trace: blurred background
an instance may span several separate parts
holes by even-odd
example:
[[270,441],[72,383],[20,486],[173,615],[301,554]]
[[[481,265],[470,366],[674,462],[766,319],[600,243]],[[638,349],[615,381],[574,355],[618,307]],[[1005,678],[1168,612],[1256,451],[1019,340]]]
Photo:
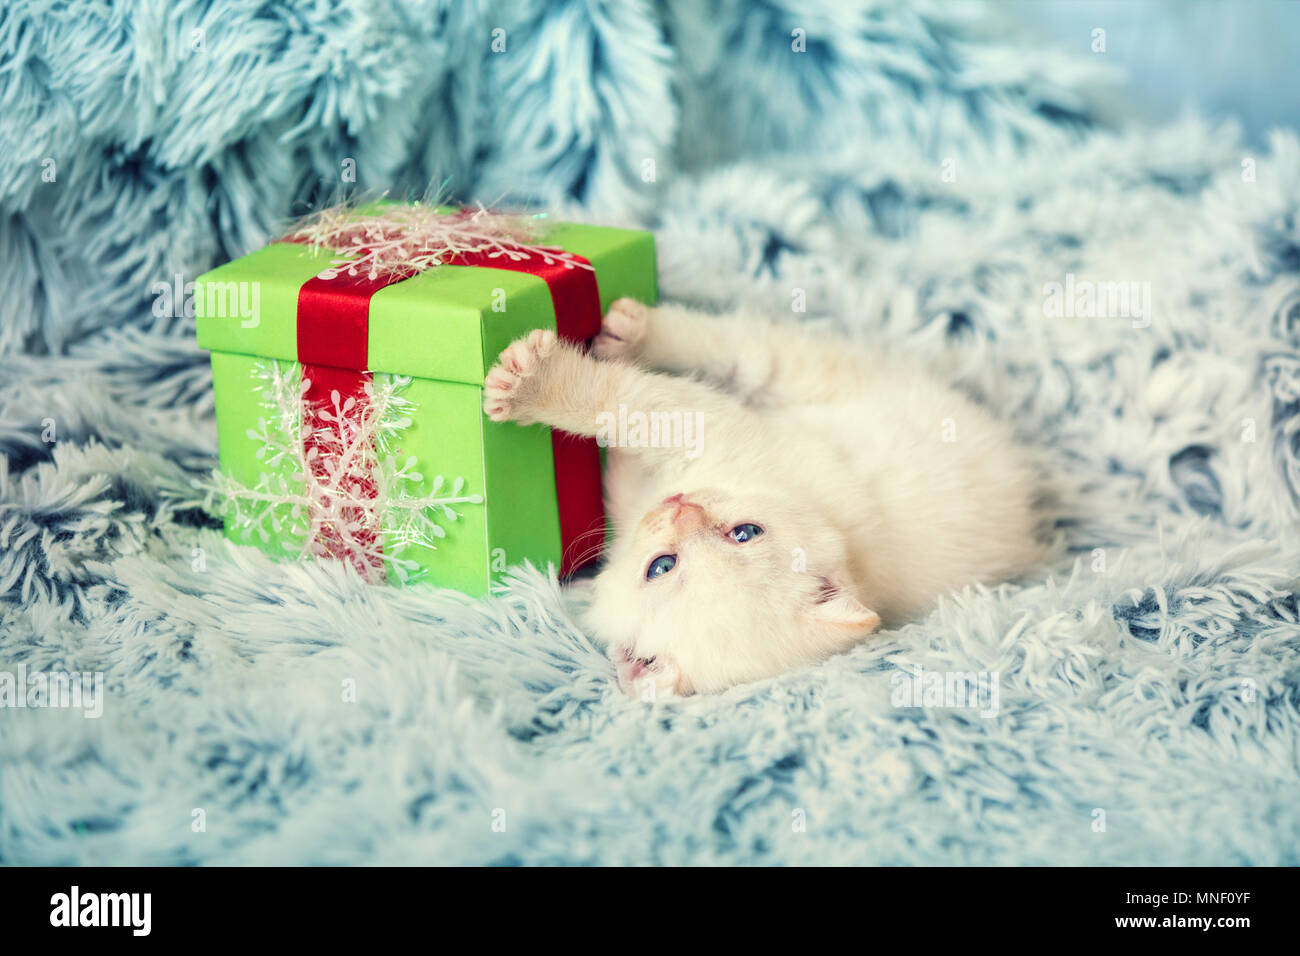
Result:
[[840,204],[867,202],[872,230],[895,235],[911,212],[939,199],[923,182],[938,162],[960,158],[967,172],[1073,141],[1088,130],[1140,126],[1151,131],[1190,115],[1220,140],[1259,150],[1271,126],[1295,126],[1298,106],[1293,70],[1300,5],[1282,0],[949,0],[939,3],[700,0],[619,3],[398,0],[304,4],[209,0],[105,5],[68,0],[53,4],[15,3],[0,9],[0,252],[11,292],[0,305],[0,354],[60,352],[87,333],[137,318],[159,276],[193,275],[261,244],[294,216],[352,191],[417,196],[432,187],[457,199],[582,210],[585,215],[666,227],[677,202],[706,176],[754,162],[790,183],[803,178]]
[[1266,130],[1275,126],[1295,127],[1300,119],[1300,89],[1295,82],[1300,26],[1300,4],[1290,0],[1014,0],[1001,0],[996,10],[1009,21],[1021,23],[1045,41],[1091,52],[1093,28],[1107,28],[1106,60],[1124,73],[1125,78],[1118,96],[1130,106],[1135,117],[1154,122],[1190,109],[1215,119],[1236,119],[1248,144],[1262,147]]

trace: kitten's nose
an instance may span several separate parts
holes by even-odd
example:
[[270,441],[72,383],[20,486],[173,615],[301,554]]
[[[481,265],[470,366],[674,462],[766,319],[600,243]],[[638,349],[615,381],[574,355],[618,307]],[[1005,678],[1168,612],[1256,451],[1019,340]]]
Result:
[[676,505],[676,511],[671,520],[674,531],[683,536],[694,533],[707,525],[706,514],[703,508],[691,502],[679,501]]

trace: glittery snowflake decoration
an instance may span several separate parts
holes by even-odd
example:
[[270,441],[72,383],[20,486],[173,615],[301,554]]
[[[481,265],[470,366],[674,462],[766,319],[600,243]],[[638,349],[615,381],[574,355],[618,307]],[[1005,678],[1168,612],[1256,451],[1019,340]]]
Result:
[[329,279],[343,272],[372,279],[409,275],[444,264],[460,256],[475,255],[519,261],[537,258],[547,265],[562,264],[567,268],[593,268],[590,264],[557,247],[538,244],[542,231],[539,219],[526,215],[493,211],[482,206],[450,212],[442,211],[436,201],[374,206],[371,211],[361,212],[355,204],[346,203],[325,208],[301,220],[285,239],[339,253],[319,277]]
[[[455,506],[483,503],[481,494],[463,495],[465,480],[457,477],[447,490],[445,478],[435,475],[426,493],[419,493],[424,478],[414,457],[401,458],[394,444],[411,421],[412,403],[401,394],[410,381],[409,377],[376,375],[360,396],[344,396],[333,390],[328,402],[314,405],[305,402],[310,384],[298,363],[271,362],[257,364],[254,375],[265,414],[246,436],[257,444],[257,457],[267,468],[252,489],[220,471],[214,472],[208,503],[229,516],[243,538],[269,542],[273,535],[284,538],[283,547],[299,559],[333,557],[349,561],[370,582],[380,582],[390,573],[404,583],[420,573],[417,562],[402,555],[412,545],[434,546],[434,540],[447,536],[442,524],[461,517]],[[304,436],[304,418],[310,423]]]

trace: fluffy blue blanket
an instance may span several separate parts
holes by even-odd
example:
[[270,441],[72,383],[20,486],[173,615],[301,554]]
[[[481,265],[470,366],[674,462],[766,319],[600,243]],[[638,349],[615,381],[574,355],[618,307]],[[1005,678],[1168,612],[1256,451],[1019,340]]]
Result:
[[[437,0],[69,2],[0,6],[0,681],[69,670],[103,673],[102,715],[73,708],[0,708],[0,863],[1300,863],[1300,140],[1283,131],[1258,153],[1193,117],[1149,129],[1106,120],[1096,62],[1049,55],[964,5],[720,2],[441,2]],[[713,697],[647,704],[626,699],[550,573],[521,567],[500,595],[480,602],[426,588],[368,588],[343,566],[278,564],[222,540],[194,485],[216,461],[210,374],[185,316],[158,304],[155,288],[258,246],[290,216],[344,188],[420,192],[432,182],[465,199],[542,204],[560,215],[655,228],[665,296],[718,307],[740,301],[789,316],[793,305],[929,362],[1013,422],[1052,468],[1058,546],[1050,565],[1016,585],[949,596],[928,617],[825,664]],[[973,706],[930,676],[996,678],[997,697]]]

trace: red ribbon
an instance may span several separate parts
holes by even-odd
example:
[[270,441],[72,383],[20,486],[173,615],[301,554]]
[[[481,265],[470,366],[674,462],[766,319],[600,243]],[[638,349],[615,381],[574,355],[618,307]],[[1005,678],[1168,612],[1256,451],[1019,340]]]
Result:
[[[553,429],[551,433],[561,537],[561,575],[565,577],[598,558],[605,532],[600,453],[596,440]],[[584,265],[567,265],[554,257],[549,265],[534,253],[527,259],[511,259],[506,256],[490,257],[485,252],[457,256],[448,264],[505,269],[534,275],[545,281],[552,299],[559,337],[587,348],[590,340],[600,333],[602,320],[600,298],[595,272],[584,258],[571,253],[571,260]]]
[[[378,290],[411,277],[412,273],[372,279],[339,271],[333,279],[312,278],[300,287],[297,309],[297,351],[304,375],[311,382],[304,396],[304,450],[309,453],[319,433],[315,410],[332,406],[331,394],[338,390],[341,403],[350,397],[356,398],[355,414],[364,408],[366,384],[372,379],[367,362],[368,324],[371,298]],[[605,528],[599,450],[595,440],[553,430],[552,440],[561,540],[561,576],[566,576],[598,558]],[[595,272],[585,259],[570,253],[571,267],[555,257],[547,264],[535,251],[523,260],[477,252],[448,260],[451,265],[505,269],[534,275],[546,282],[553,303],[559,337],[584,346],[601,330],[600,298]],[[352,560],[364,577],[383,577],[383,567],[373,567],[361,556],[342,554],[327,529],[316,543],[330,553]],[[376,489],[373,484],[353,491],[360,497],[375,497]]]
[[[341,272],[331,279],[314,277],[300,286],[297,309],[297,354],[308,386],[303,395],[303,447],[314,476],[328,487],[327,471],[330,461],[329,430],[337,431],[343,424],[322,421],[321,411],[333,411],[333,392],[339,392],[339,408],[351,397],[356,403],[350,415],[359,419],[365,412],[368,399],[364,388],[372,379],[367,360],[369,303],[374,293],[387,285],[410,276],[395,277],[390,280],[370,279]],[[375,581],[385,578],[383,563],[372,554],[354,554],[337,530],[327,524],[321,527],[312,543],[319,552],[350,561],[365,579]],[[350,491],[355,498],[373,500],[378,495],[374,480],[361,479]],[[374,535],[361,532],[356,536],[366,547],[374,543]],[[345,511],[344,519],[362,517]]]

